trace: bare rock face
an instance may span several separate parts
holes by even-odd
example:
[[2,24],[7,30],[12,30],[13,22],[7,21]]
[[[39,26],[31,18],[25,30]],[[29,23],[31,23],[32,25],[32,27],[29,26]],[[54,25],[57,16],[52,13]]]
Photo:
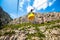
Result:
[[35,19],[33,21],[29,21],[29,18],[28,20],[27,15],[25,15],[19,18],[15,19],[11,22],[9,23],[13,24],[24,23],[29,23],[29,22],[33,23],[37,24],[35,23],[39,24],[47,22],[54,20],[60,20],[60,13],[58,12],[51,12],[46,14],[38,13],[34,13],[35,15]]
[[6,13],[0,6],[0,26],[2,26],[10,22],[12,19],[8,14],[9,13]]

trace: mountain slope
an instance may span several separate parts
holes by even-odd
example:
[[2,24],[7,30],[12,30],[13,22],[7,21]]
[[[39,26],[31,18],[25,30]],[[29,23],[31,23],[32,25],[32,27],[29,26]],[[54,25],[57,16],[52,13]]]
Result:
[[12,24],[10,25],[8,24],[4,26],[4,28],[0,30],[0,40],[60,40],[60,13],[56,13],[52,12],[52,13],[45,14],[35,13],[35,19],[33,21],[29,21],[29,18],[28,20],[27,15],[21,17],[13,20],[14,21],[9,22]]
[[9,13],[6,13],[0,6],[0,26],[4,25],[10,22],[12,19],[8,14]]

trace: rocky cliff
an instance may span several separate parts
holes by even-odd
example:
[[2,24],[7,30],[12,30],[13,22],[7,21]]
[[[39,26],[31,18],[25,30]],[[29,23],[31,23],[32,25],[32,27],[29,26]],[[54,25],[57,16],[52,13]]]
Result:
[[35,19],[33,21],[29,21],[29,19],[27,17],[28,14],[21,17],[13,20],[11,23],[12,24],[25,23],[31,22],[35,24],[38,23],[39,24],[51,21],[56,20],[60,20],[60,12],[51,12],[47,13],[43,14],[45,13],[34,13],[35,15]]
[[7,12],[5,12],[0,6],[0,27],[10,22],[12,19]]

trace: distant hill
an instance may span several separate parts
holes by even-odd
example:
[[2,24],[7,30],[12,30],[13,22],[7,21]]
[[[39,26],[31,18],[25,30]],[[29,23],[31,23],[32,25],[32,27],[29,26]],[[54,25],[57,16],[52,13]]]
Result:
[[12,19],[8,14],[9,13],[5,12],[0,6],[0,26],[2,26],[10,22]]

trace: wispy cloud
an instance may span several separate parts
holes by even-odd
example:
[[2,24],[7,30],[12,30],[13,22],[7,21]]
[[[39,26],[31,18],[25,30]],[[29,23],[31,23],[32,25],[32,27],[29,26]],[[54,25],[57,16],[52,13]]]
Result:
[[19,10],[22,11],[23,11],[23,7],[25,0],[20,0],[19,3]]
[[51,10],[54,11],[56,9],[54,8]]
[[49,6],[51,6],[56,0],[51,1],[53,2],[49,2]]

